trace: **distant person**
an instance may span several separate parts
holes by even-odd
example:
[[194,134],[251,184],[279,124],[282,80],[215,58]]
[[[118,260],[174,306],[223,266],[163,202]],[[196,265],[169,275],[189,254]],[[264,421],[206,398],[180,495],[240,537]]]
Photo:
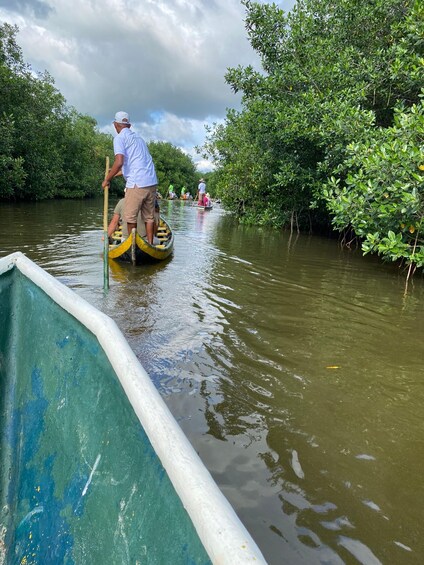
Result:
[[174,188],[172,184],[169,185],[168,194],[168,198],[170,199],[174,199],[175,197]]
[[181,190],[180,198],[181,197],[183,199],[187,198],[186,197],[185,194],[186,196],[186,188],[184,185]]
[[128,113],[120,111],[115,114],[113,124],[118,135],[113,140],[115,159],[110,170],[102,184],[103,189],[110,184],[111,179],[122,172],[126,182],[125,207],[124,214],[129,234],[137,225],[137,216],[139,212],[145,225],[147,240],[151,245],[153,242],[154,226],[155,195],[157,188],[157,177],[153,161],[145,141],[131,129],[130,119]]
[[204,200],[206,192],[206,186],[205,181],[202,177],[199,181],[198,188],[198,205],[200,206],[204,206]]

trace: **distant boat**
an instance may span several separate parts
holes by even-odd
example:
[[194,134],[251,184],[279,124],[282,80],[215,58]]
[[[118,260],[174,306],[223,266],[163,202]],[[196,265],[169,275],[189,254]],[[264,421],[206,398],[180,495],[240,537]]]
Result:
[[213,208],[213,204],[211,200],[209,198],[207,205],[199,205],[199,203],[197,202],[193,203],[193,206],[201,210],[210,210]]
[[0,563],[77,564],[118,564],[155,563],[166,565],[220,563],[229,565],[264,562],[261,553],[202,463],[114,322],[20,253],[16,253],[0,259],[0,338],[1,418]]
[[114,243],[109,246],[108,258],[130,262],[134,265],[144,263],[148,261],[160,261],[165,259],[170,256],[173,250],[174,239],[172,231],[168,223],[162,217],[158,229],[157,237],[160,243],[157,245],[151,245],[134,230],[127,239],[121,241],[122,232],[115,233],[113,237],[115,237]]

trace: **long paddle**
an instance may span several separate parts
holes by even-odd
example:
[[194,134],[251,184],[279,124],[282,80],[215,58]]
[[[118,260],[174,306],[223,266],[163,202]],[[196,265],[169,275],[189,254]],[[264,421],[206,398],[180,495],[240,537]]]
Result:
[[[103,218],[104,240],[104,251],[103,255],[104,261],[104,290],[109,290],[109,276],[108,253],[109,249],[108,228],[108,186],[106,186],[104,190],[104,205]],[[106,160],[105,181],[109,172],[109,158],[107,155]]]

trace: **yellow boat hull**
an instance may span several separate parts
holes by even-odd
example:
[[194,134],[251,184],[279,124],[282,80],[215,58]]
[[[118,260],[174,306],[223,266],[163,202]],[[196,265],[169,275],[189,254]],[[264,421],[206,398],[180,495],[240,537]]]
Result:
[[134,230],[132,234],[126,239],[120,243],[114,243],[109,246],[109,250],[108,257],[112,259],[125,261],[134,264],[140,264],[152,261],[161,261],[169,257],[173,251],[174,237],[171,229],[165,220],[161,219],[157,235],[161,243],[157,245],[151,245]]

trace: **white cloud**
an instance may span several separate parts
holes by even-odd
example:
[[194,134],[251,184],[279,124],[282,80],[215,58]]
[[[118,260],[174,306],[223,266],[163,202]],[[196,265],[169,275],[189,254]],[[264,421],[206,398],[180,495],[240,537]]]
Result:
[[[47,70],[70,105],[96,118],[101,127],[109,124],[115,112],[120,109],[128,111],[136,123],[142,124],[147,139],[165,139],[189,151],[190,143],[201,144],[205,134],[203,123],[210,123],[211,116],[223,119],[227,107],[238,107],[240,98],[232,93],[224,78],[227,68],[251,63],[257,64],[258,58],[249,45],[244,27],[244,8],[238,0],[95,0],[0,0],[0,19],[20,26],[18,41],[23,50],[25,59],[37,71]],[[282,7],[291,8],[294,0],[279,3]]]
[[[155,114],[153,121],[149,121],[139,122],[134,120],[130,114],[133,129],[139,133],[146,141],[166,141],[178,147],[185,153],[191,156],[199,169],[204,171],[213,169],[213,164],[205,159],[196,151],[196,147],[203,144],[205,133],[205,124],[222,123],[223,119],[208,116],[204,121],[181,117],[168,113],[167,112]],[[111,122],[113,114],[108,124],[100,129],[105,133],[115,135],[115,131]]]

